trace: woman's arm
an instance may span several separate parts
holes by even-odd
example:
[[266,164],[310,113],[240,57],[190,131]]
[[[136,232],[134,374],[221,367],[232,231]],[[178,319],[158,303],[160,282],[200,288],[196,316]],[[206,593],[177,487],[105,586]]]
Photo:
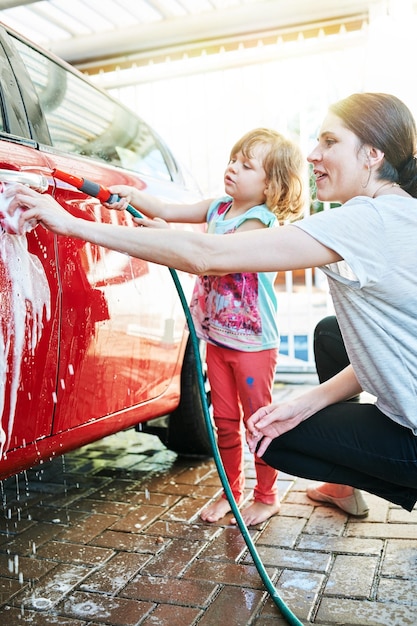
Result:
[[25,209],[20,218],[20,229],[24,233],[24,224],[34,219],[46,228],[58,234],[75,237],[152,262],[195,274],[223,274],[235,272],[281,271],[319,266],[340,260],[340,256],[294,225],[285,226],[269,229],[259,229],[248,232],[236,233],[232,236],[222,236],[182,230],[134,228],[94,222],[74,217],[60,206],[50,195],[43,195],[23,185],[15,185],[12,191],[10,187],[7,192],[11,198],[9,209],[12,214],[19,206]]
[[250,417],[247,423],[247,435],[248,445],[251,452],[255,452],[258,445],[261,441],[257,454],[261,456],[274,438],[290,430],[322,409],[332,404],[347,400],[362,391],[351,364],[335,376],[291,401],[276,405],[271,405],[261,408]]

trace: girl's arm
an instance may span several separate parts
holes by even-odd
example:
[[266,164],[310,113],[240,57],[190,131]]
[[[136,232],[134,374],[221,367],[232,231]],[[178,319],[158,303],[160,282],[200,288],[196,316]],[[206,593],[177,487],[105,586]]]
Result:
[[129,204],[150,218],[161,218],[167,222],[188,223],[202,223],[206,222],[208,208],[213,200],[205,199],[192,204],[188,204],[166,203],[156,197],[133,186],[119,185],[109,186],[109,191],[120,196],[120,201],[111,204],[105,203],[106,207],[119,210],[125,210],[127,204]]
[[[254,413],[247,422],[247,437],[249,449],[261,456],[274,438],[290,430],[322,409],[332,404],[347,400],[362,391],[351,364],[335,376],[291,401],[285,403],[263,407]],[[261,441],[258,451],[256,448]]]

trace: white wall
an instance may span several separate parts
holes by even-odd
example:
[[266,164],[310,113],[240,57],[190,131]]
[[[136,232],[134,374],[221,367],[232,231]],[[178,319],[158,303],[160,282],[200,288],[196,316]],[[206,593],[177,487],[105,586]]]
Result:
[[184,66],[187,62],[172,62],[165,65],[166,76],[152,78],[152,72],[139,68],[134,72],[137,77],[135,84],[112,89],[112,93],[136,111],[162,135],[180,159],[196,177],[204,193],[210,196],[223,192],[223,173],[232,146],[239,137],[252,128],[260,126],[269,126],[300,140],[306,152],[329,102],[355,91],[363,89],[363,72],[359,71],[364,47],[356,44],[346,49],[332,50],[330,54],[310,50],[306,56],[293,56],[267,59],[258,63],[248,62],[238,66],[221,68],[221,58],[217,60],[217,68],[204,70],[205,59],[201,58],[199,73],[177,71],[180,63]]
[[415,59],[416,18],[409,0],[373,3],[369,24],[364,24],[362,30],[331,35],[309,39],[252,48],[154,64],[91,77],[137,112],[163,136],[180,159],[196,178],[205,194],[212,196],[223,192],[222,179],[231,146],[245,131],[258,126],[270,126],[299,139],[305,153],[310,148],[328,104],[355,91],[371,90],[392,92],[404,100],[414,112],[417,108],[414,71]]

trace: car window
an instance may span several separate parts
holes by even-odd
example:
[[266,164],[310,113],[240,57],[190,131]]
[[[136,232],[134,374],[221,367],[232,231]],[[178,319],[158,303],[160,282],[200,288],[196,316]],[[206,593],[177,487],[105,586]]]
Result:
[[5,130],[4,119],[4,112],[3,97],[3,93],[0,89],[0,132],[2,132]]
[[163,149],[150,127],[145,122],[104,93],[32,47],[15,38],[15,42],[34,85],[49,127],[52,143],[54,147],[67,153],[75,153],[95,158],[140,173],[159,177],[168,180],[172,178],[164,156]]

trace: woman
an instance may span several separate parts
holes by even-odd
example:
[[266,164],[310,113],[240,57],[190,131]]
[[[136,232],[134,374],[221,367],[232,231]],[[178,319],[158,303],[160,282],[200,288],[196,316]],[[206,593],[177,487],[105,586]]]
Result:
[[[417,499],[417,412],[416,408],[417,334],[417,205],[416,124],[408,108],[395,97],[387,94],[365,93],[353,95],[331,106],[322,126],[317,145],[308,158],[316,175],[317,197],[323,201],[339,201],[341,206],[276,229],[265,229],[222,237],[201,233],[142,228],[132,229],[84,221],[71,216],[50,197],[20,186],[10,205],[11,209],[26,208],[19,219],[22,232],[27,221],[36,220],[57,233],[83,239],[151,261],[198,274],[222,274],[232,272],[290,270],[318,266],[326,273],[350,364],[335,376],[292,401],[259,409],[248,421],[249,447],[275,468],[295,475],[327,482],[309,494],[318,499],[331,502],[350,514],[366,516],[367,508],[359,490],[365,490],[411,510]],[[345,402],[363,389],[377,397],[376,404]]]

